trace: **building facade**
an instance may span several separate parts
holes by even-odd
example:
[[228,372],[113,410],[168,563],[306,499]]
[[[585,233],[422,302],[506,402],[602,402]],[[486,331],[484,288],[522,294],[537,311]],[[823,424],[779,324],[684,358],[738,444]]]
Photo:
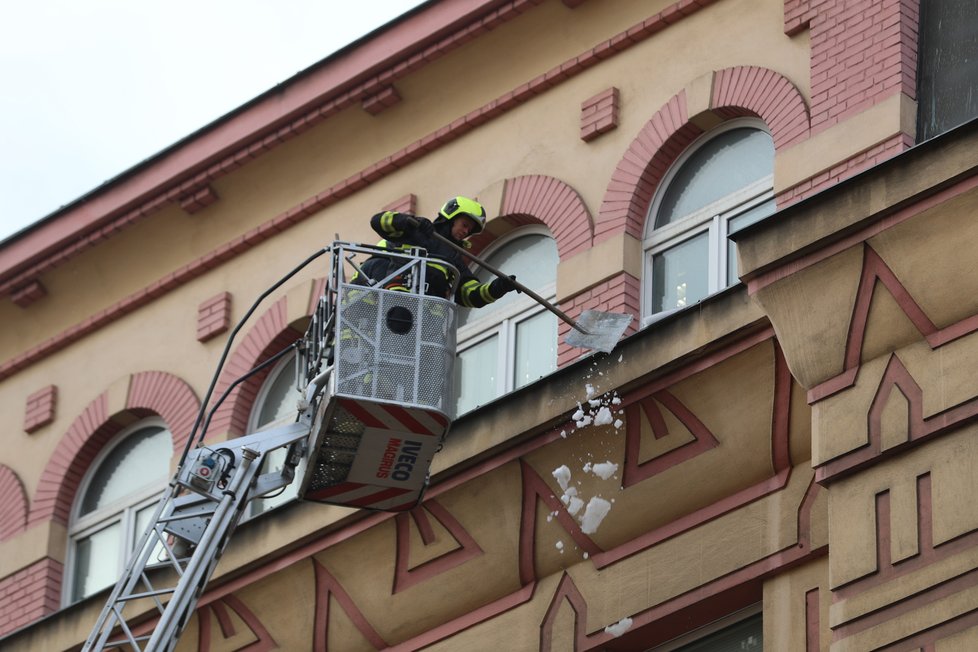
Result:
[[[336,239],[373,243],[368,217],[385,208],[432,216],[454,194],[479,198],[491,218],[472,248],[575,316],[590,308],[635,316],[625,337],[609,355],[564,344],[568,327],[521,294],[459,318],[456,416],[422,505],[399,515],[304,502],[287,493],[255,505],[240,526],[176,649],[184,651],[275,650],[968,650],[978,648],[978,445],[975,440],[978,297],[973,250],[978,179],[974,3],[901,0],[444,0],[428,2],[0,244],[0,401],[5,419],[0,464],[0,649],[76,650],[85,639],[188,438],[229,334],[261,293],[313,252]],[[323,289],[324,268],[312,265],[274,292],[242,327],[215,382],[217,392],[300,337]],[[287,357],[234,388],[215,413],[206,440],[214,444],[294,417]]]

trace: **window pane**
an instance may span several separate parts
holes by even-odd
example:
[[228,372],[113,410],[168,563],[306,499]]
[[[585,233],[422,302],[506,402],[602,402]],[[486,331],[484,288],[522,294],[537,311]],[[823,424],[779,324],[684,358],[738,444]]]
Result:
[[254,428],[259,429],[277,421],[295,415],[298,395],[295,389],[295,355],[290,355],[282,362],[275,366],[272,373],[266,381],[267,391],[261,404]]
[[675,652],[763,652],[763,627],[762,618],[759,614],[686,646],[678,648]]
[[516,351],[514,388],[519,388],[555,370],[557,357],[557,319],[552,313],[545,311],[518,323],[516,327]]
[[[488,263],[507,274],[515,275],[520,282],[536,292],[547,286],[555,282],[557,265],[559,261],[556,244],[552,238],[541,234],[531,234],[516,239],[502,247],[486,259]],[[492,311],[525,297],[515,292],[511,292],[489,306],[481,310],[465,310],[459,312],[459,325],[483,316],[486,310]],[[496,276],[485,270],[479,270],[476,274],[481,282],[491,281]]]
[[455,368],[456,415],[462,414],[498,396],[497,380],[499,335],[495,335],[465,350],[458,355]]
[[80,515],[85,515],[125,497],[148,485],[165,483],[170,474],[169,464],[172,454],[172,440],[169,431],[159,426],[148,426],[135,432],[114,448],[100,465],[91,480],[81,505]]
[[774,165],[774,149],[772,137],[764,131],[751,128],[737,128],[722,133],[699,148],[682,166],[669,185],[658,208],[658,213],[654,222],[656,228],[672,223],[772,173]]
[[107,586],[114,584],[117,579],[121,551],[120,546],[122,538],[121,524],[118,522],[76,542],[71,601],[77,601]]
[[652,314],[665,310],[685,307],[705,297],[709,293],[708,276],[709,233],[703,233],[661,253],[653,255],[652,266],[653,285],[652,306]]
[[[776,209],[774,198],[763,203],[733,218],[728,221],[728,234],[730,235],[773,214]],[[737,272],[736,248],[733,241],[728,240],[727,269],[726,285],[731,285],[739,279]]]

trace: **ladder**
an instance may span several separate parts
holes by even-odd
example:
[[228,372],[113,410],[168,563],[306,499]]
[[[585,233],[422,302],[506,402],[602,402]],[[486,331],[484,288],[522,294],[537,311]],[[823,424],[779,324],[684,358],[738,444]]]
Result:
[[[339,242],[327,249],[333,257],[329,279],[304,337],[298,342],[296,361],[297,421],[210,446],[199,445],[187,452],[82,648],[83,652],[122,650],[137,652],[170,652],[175,648],[249,503],[298,482],[302,500],[388,511],[403,511],[415,507],[424,495],[432,457],[439,450],[449,429],[455,342],[455,306],[450,300],[424,295],[426,266],[424,252],[382,253],[393,261],[387,278],[365,284],[348,281],[347,269],[359,270],[355,256],[379,254],[377,248]],[[280,470],[262,472],[268,455],[285,449],[285,462]],[[384,289],[384,282],[394,277],[409,279],[407,292]],[[210,421],[204,421],[201,441]]]

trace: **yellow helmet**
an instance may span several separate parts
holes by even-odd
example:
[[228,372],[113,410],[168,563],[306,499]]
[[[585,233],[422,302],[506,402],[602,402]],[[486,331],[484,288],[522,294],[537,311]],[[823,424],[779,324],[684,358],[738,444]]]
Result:
[[445,203],[439,212],[440,216],[449,221],[460,215],[470,217],[476,225],[476,228],[472,235],[478,234],[484,230],[486,222],[486,212],[483,206],[474,200],[463,196],[457,196]]

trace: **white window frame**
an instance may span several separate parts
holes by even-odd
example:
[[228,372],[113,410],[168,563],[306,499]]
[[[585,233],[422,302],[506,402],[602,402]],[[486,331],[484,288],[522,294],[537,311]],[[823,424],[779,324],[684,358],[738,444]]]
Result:
[[[497,383],[491,400],[514,390],[516,385],[515,381],[516,365],[516,332],[519,324],[538,315],[546,309],[531,298],[520,294],[509,306],[505,306],[500,310],[494,309],[492,304],[480,310],[486,314],[474,318],[458,329],[457,335],[456,358],[470,348],[498,334],[499,340],[496,375]],[[487,259],[499,250],[522,237],[533,235],[542,235],[553,240],[553,235],[544,226],[532,225],[515,230],[480,254],[480,258]],[[556,270],[555,281],[543,287],[533,289],[544,299],[552,303],[556,302]]]
[[[115,501],[79,518],[78,514],[81,508],[82,500],[90,488],[93,478],[109,455],[131,435],[140,430],[150,427],[161,427],[168,433],[172,433],[162,418],[149,417],[132,424],[121,431],[96,456],[86,471],[79,485],[69,517],[68,542],[61,602],[64,607],[73,604],[72,597],[75,581],[75,565],[77,561],[77,542],[119,522],[124,540],[123,550],[117,561],[116,577],[121,575],[136,543],[143,532],[136,529],[138,512],[157,503],[169,480],[169,473],[160,484],[148,484],[129,496]],[[91,596],[82,596],[79,601],[86,599]]]
[[736,280],[727,278],[729,225],[732,220],[774,198],[772,173],[671,223],[659,228],[654,227],[664,196],[678,173],[700,148],[721,134],[734,129],[749,128],[771,134],[762,121],[750,117],[729,121],[701,136],[690,145],[669,169],[660,184],[647,215],[646,232],[643,242],[643,280],[641,298],[642,327],[679,309],[669,309],[655,313],[651,312],[653,305],[653,257],[704,233],[708,233],[708,250],[707,297],[734,284]]

